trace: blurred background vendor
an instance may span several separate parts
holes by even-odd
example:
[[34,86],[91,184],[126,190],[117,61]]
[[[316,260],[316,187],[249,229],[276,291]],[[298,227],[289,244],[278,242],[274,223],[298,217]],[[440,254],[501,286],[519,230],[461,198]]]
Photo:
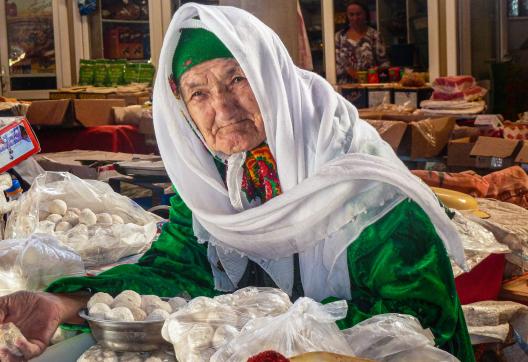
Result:
[[380,33],[370,26],[369,27],[370,15],[367,6],[359,1],[351,1],[347,6],[346,14],[348,21],[348,25],[342,30],[336,33],[335,37],[336,57],[336,65],[337,79],[338,83],[358,83],[358,71],[366,71],[371,67],[377,66],[388,67],[389,63],[386,53],[386,49]]

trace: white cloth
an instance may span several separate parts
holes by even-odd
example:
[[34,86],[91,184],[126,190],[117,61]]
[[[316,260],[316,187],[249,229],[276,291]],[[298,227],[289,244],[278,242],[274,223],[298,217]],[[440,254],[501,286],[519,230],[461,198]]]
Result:
[[[226,270],[225,274],[214,267],[216,286],[223,289],[235,289],[241,276],[241,266],[247,257],[261,265],[281,288],[290,294],[293,283],[293,253],[299,253],[302,285],[306,296],[319,300],[329,296],[350,298],[350,288],[345,250],[367,226],[375,222],[406,198],[416,201],[428,214],[449,253],[461,266],[464,262],[463,248],[457,232],[429,188],[411,174],[373,128],[359,118],[355,107],[334,91],[330,84],[318,75],[296,68],[276,33],[250,14],[238,8],[210,6],[189,3],[179,8],[175,14],[164,40],[154,91],[153,116],[158,145],[168,173],[178,192],[193,214],[193,228],[198,239],[217,247],[209,253],[212,266],[218,258]],[[235,57],[246,74],[263,116],[268,144],[277,164],[279,179],[283,193],[260,206],[247,208],[236,201],[240,187],[236,183],[238,168],[228,167],[228,189],[224,184],[207,149],[196,135],[184,103],[173,96],[168,80],[172,72],[172,59],[180,34],[179,29],[185,27],[203,27],[215,33]],[[241,164],[242,155],[229,156],[230,165]]]

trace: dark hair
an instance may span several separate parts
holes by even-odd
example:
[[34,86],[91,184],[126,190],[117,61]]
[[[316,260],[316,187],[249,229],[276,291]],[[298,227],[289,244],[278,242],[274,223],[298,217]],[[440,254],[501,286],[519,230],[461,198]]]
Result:
[[370,25],[370,20],[371,22],[370,16],[370,12],[368,7],[363,1],[359,1],[355,0],[353,1],[348,1],[346,5],[346,11],[347,11],[349,6],[353,5],[357,5],[358,6],[365,12],[367,25]]

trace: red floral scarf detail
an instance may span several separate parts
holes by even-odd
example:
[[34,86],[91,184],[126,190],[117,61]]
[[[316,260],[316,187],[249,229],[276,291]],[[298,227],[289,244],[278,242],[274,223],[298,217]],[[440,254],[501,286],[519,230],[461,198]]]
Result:
[[244,167],[244,171],[242,179],[242,190],[245,194],[248,201],[251,202],[258,198],[260,199],[261,203],[265,203],[272,198],[282,193],[278,177],[276,163],[274,158],[267,144],[264,143],[253,150],[247,152]]

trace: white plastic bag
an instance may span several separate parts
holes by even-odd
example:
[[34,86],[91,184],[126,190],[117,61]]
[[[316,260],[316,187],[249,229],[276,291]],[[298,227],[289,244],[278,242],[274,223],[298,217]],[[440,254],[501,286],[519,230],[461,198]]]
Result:
[[[162,219],[155,215],[147,212],[130,199],[116,193],[105,183],[93,180],[83,180],[69,173],[47,172],[36,178],[30,189],[22,195],[18,204],[13,210],[7,222],[6,233],[6,238],[25,238],[36,232],[54,235],[59,241],[75,250],[82,258],[86,266],[93,266],[102,265],[114,262],[125,256],[136,254],[147,247],[157,233],[156,223]],[[63,200],[67,205],[67,210],[76,213],[84,209],[89,209],[95,214],[105,213],[109,216],[118,216],[124,223],[111,223],[98,222],[94,225],[70,224],[71,229],[59,231],[58,223],[65,220],[61,215],[56,215],[59,221],[49,221],[50,208],[54,200]]]
[[166,320],[162,329],[162,337],[173,344],[178,361],[182,362],[201,361],[207,361],[220,348],[237,336],[244,325],[255,318],[280,315],[288,310],[291,305],[288,295],[279,289],[248,287],[239,290],[231,294],[222,295],[214,298],[200,297],[194,298],[183,308],[174,313]]
[[457,358],[444,351],[434,347],[434,336],[430,330],[422,328],[418,320],[412,316],[400,314],[380,314],[364,321],[349,329],[343,331],[353,353],[357,357],[372,359],[378,361],[389,362],[430,362],[437,361],[454,362],[459,360]]
[[81,258],[72,250],[60,244],[53,236],[41,234],[35,234],[26,240],[8,240],[0,241],[0,296],[12,293],[18,290],[42,290],[53,281],[64,276],[75,276],[84,275],[85,271]]
[[275,317],[265,317],[253,319],[246,324],[238,336],[218,350],[211,358],[210,362],[226,362],[245,361],[250,357],[267,350],[272,350],[278,352],[287,357],[291,357],[308,352],[322,351],[352,356],[353,352],[343,334],[334,322],[345,317],[348,308],[345,300],[323,305],[309,298],[299,298],[287,312]]

